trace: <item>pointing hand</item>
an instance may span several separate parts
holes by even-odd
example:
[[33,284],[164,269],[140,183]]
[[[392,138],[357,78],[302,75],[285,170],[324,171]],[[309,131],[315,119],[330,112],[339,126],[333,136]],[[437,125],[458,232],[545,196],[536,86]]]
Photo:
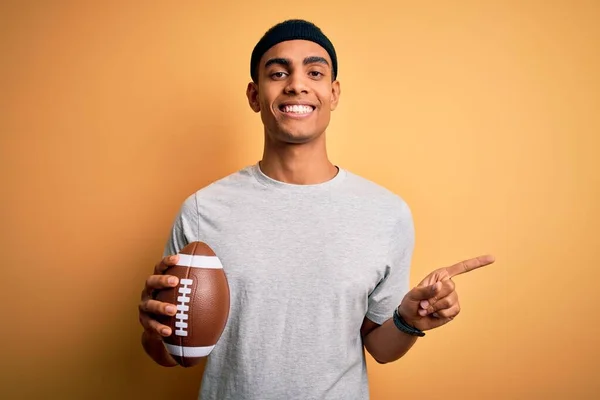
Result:
[[408,324],[424,331],[436,328],[447,323],[456,317],[460,311],[460,307],[453,277],[472,271],[491,264],[496,260],[490,255],[486,255],[459,262],[451,266],[435,270],[426,277],[404,297],[398,309],[399,313]]

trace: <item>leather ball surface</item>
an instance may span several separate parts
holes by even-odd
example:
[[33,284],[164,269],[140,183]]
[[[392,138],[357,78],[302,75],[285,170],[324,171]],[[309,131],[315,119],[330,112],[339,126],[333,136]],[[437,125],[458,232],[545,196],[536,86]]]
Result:
[[214,252],[205,242],[192,242],[183,248],[179,253],[179,260],[176,266],[171,267],[164,272],[179,278],[179,284],[175,287],[159,291],[156,300],[176,305],[177,313],[173,316],[159,316],[158,320],[172,329],[172,335],[163,338],[166,348],[173,357],[181,366],[188,367],[196,365],[213,350],[221,335],[228,320],[230,305],[230,295],[228,282],[221,262]]

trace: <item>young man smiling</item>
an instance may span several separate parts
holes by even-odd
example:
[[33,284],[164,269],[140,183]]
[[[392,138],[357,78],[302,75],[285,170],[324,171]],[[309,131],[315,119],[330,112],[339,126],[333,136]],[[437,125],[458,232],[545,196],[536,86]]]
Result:
[[275,399],[369,399],[364,348],[381,364],[400,359],[426,331],[450,322],[460,310],[452,276],[493,263],[493,257],[480,257],[434,271],[415,287],[409,288],[410,265],[414,243],[413,223],[409,207],[401,198],[378,185],[333,164],[328,157],[326,147],[326,130],[340,97],[337,56],[333,45],[317,26],[302,20],[288,20],[268,30],[253,50],[250,66],[252,80],[246,90],[249,106],[261,116],[264,127],[264,150],[260,161],[199,190],[185,200],[175,221],[161,261],[147,280],[140,305],[140,321],[144,328],[142,343],[149,356],[161,366],[177,365],[164,348],[161,337],[170,335],[169,329],[155,321],[156,314],[174,315],[172,306],[152,299],[152,292],[178,284],[163,272],[177,261],[176,253],[189,242],[198,240],[208,243],[220,257],[226,270],[231,292],[230,318],[220,340],[207,361],[200,392],[200,399],[270,400]]

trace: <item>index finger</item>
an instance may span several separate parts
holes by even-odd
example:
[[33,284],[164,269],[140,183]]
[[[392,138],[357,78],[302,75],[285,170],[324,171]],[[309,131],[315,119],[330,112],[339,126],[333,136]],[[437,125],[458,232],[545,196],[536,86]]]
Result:
[[178,255],[172,255],[164,258],[158,263],[155,266],[154,270],[155,274],[160,274],[164,273],[167,269],[173,266],[177,263],[179,259]]
[[446,268],[450,278],[454,276],[468,272],[488,265],[493,263],[496,259],[491,255],[485,255],[481,256],[467,260],[462,261],[458,263]]

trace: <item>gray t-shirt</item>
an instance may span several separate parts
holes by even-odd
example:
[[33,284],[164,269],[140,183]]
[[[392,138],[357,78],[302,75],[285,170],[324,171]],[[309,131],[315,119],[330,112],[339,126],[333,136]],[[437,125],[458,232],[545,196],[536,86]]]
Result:
[[295,185],[276,181],[263,174],[257,162],[201,189],[186,199],[175,221],[164,254],[174,254],[191,241],[202,241],[208,244],[222,261],[231,290],[231,307],[228,321],[221,338],[208,359],[201,386],[200,400],[317,400],[363,400],[369,398],[365,358],[360,333],[364,317],[380,324],[390,318],[409,288],[410,265],[414,244],[414,228],[410,209],[402,199],[381,186],[341,168],[333,179],[317,185]]

